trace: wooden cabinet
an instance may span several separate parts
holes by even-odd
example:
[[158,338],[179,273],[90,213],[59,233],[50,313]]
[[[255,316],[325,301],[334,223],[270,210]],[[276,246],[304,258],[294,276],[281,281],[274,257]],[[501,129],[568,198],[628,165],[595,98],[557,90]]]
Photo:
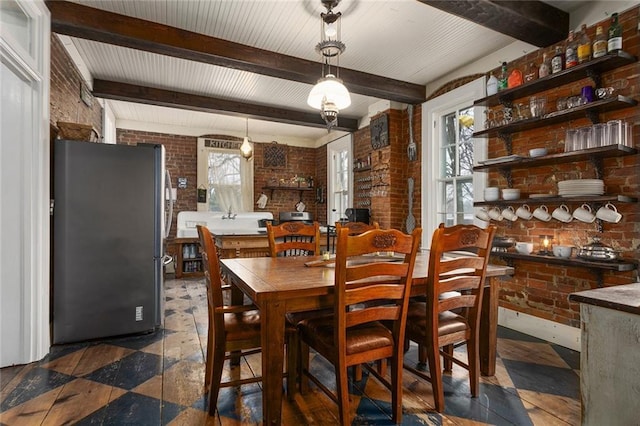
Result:
[[203,267],[200,246],[198,238],[178,238],[174,240],[177,250],[175,262],[175,274],[176,278],[189,277],[196,277],[203,276]]
[[269,246],[268,239],[266,234],[259,234],[255,235],[215,235],[215,243],[221,258],[236,258],[259,257],[265,257],[269,256]]

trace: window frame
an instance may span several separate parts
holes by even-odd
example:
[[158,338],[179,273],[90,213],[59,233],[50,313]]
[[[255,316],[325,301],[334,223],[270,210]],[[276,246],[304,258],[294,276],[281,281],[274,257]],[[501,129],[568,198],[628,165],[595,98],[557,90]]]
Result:
[[[430,247],[432,233],[439,225],[437,212],[441,210],[444,188],[441,184],[440,167],[442,160],[441,126],[443,117],[451,113],[473,105],[474,101],[485,96],[485,78],[481,77],[422,104],[422,137],[421,162],[422,166],[421,221],[423,225],[422,247]],[[473,201],[480,201],[487,179],[486,172],[472,172]],[[474,156],[472,164],[476,166],[478,162],[487,158],[487,143],[485,138],[472,138]],[[484,107],[474,106],[474,127],[476,131],[482,130],[484,125],[482,120]],[[488,224],[474,217],[474,224],[484,228]]]

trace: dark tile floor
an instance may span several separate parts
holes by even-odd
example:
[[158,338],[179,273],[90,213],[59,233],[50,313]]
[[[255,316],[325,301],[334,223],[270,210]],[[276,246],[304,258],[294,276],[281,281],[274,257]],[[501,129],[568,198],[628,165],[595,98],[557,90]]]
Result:
[[[0,424],[5,425],[209,425],[259,424],[262,412],[261,384],[222,389],[218,402],[219,413],[214,417],[206,416],[203,384],[207,321],[206,293],[202,280],[167,280],[166,286],[165,328],[153,334],[56,347],[40,362],[0,370]],[[430,385],[404,372],[403,425],[577,425],[580,421],[579,382],[579,353],[505,328],[499,328],[497,375],[481,380],[481,396],[470,398],[466,372],[455,367],[452,376],[445,376],[445,413],[438,413],[433,410]],[[365,373],[362,380],[351,384],[354,425],[391,424],[389,391]],[[337,423],[336,405],[312,385],[312,391],[283,404],[283,423],[292,425],[311,424],[324,425]],[[225,375],[260,374],[260,354],[242,358],[242,370],[227,368]],[[330,386],[334,381],[332,368],[321,357],[312,359],[312,366]],[[413,346],[407,356],[409,362],[416,362],[417,350]]]

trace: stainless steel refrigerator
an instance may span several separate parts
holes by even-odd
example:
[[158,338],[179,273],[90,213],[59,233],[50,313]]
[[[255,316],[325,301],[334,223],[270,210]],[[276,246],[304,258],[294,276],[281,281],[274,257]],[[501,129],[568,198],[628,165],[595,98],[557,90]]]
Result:
[[54,144],[53,200],[53,223],[52,342],[57,344],[152,331],[161,325],[163,316],[163,268],[165,217],[165,154],[163,145],[143,144],[135,146],[103,144],[78,141],[56,140]]

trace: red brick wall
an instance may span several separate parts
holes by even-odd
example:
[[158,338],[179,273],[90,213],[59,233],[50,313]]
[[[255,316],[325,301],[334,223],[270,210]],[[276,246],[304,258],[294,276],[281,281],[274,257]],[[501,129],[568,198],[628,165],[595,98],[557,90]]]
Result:
[[[573,292],[597,287],[598,273],[594,270],[577,267],[565,267],[518,260],[515,264],[516,273],[513,278],[503,280],[500,296],[500,306],[576,327],[580,326],[579,305],[568,302],[568,295]],[[586,224],[575,221],[565,225],[553,219],[547,223],[535,220],[527,221],[519,220],[513,224],[499,223],[498,235],[514,236],[518,241],[532,241],[538,250],[539,234],[553,234],[555,244],[581,246],[589,242],[592,236],[601,236],[604,243],[625,251],[627,257],[638,260],[640,237],[638,225],[640,209],[638,203],[614,203],[624,217],[619,224],[604,223],[604,232],[598,233],[595,224]],[[525,169],[512,169],[513,186],[521,189],[523,194],[557,192],[557,181],[580,178],[595,178],[594,167],[589,161],[578,162]],[[564,151],[564,134],[566,129],[590,125],[590,121],[585,118],[513,134],[513,154],[528,155],[529,148],[546,147],[551,153]],[[640,196],[640,160],[637,155],[604,160],[604,179],[607,193],[628,195],[636,197]],[[639,100],[640,91],[639,64],[635,63],[604,74],[602,83],[606,86],[619,79],[629,79],[629,86],[620,93]],[[638,7],[621,15],[620,21],[624,28],[623,49],[635,56],[640,55],[639,36],[637,31]],[[579,94],[582,86],[594,84],[589,78],[539,94],[547,98],[547,112],[556,111],[556,98]],[[612,119],[622,119],[634,124],[634,139],[636,148],[640,147],[640,110],[636,107],[600,114],[600,121],[605,122]],[[553,53],[555,45],[527,55],[508,64],[509,71],[516,67],[523,71],[530,61],[540,65],[543,53]],[[632,282],[633,273],[603,272],[604,285],[609,286]],[[493,138],[489,140],[489,157],[496,157],[508,154],[501,139]],[[489,186],[507,187],[506,179],[500,173],[492,172],[489,176]],[[595,26],[587,29],[592,39],[595,34]],[[567,204],[571,209],[579,207],[568,200]],[[526,98],[515,100],[516,103],[528,103]],[[540,203],[530,202],[532,209]],[[603,21],[605,31],[610,23]],[[548,205],[552,210],[557,205]]]
[[102,131],[102,108],[96,99],[89,95],[92,100],[92,107],[87,106],[80,98],[80,90],[83,80],[75,65],[67,53],[59,39],[55,34],[51,34],[51,45],[50,94],[50,122],[54,127],[58,121],[86,124],[92,125],[101,135]]
[[[263,168],[264,147],[268,144],[254,143],[254,150],[254,194],[255,202],[263,191],[269,198],[265,211],[270,211],[277,220],[280,212],[295,211],[295,206],[301,198],[306,207],[305,211],[314,213],[314,218],[318,219],[318,213],[324,205],[315,205],[315,190],[307,191],[290,190],[286,189],[263,190],[263,187],[268,186],[270,180],[278,181],[282,179],[287,180],[296,176],[307,178],[313,178],[315,187],[317,172],[316,167],[319,155],[316,149],[291,146],[287,146],[287,162],[286,167],[270,168]],[[325,154],[325,173],[326,177],[326,152]],[[258,210],[256,205],[253,209]]]

